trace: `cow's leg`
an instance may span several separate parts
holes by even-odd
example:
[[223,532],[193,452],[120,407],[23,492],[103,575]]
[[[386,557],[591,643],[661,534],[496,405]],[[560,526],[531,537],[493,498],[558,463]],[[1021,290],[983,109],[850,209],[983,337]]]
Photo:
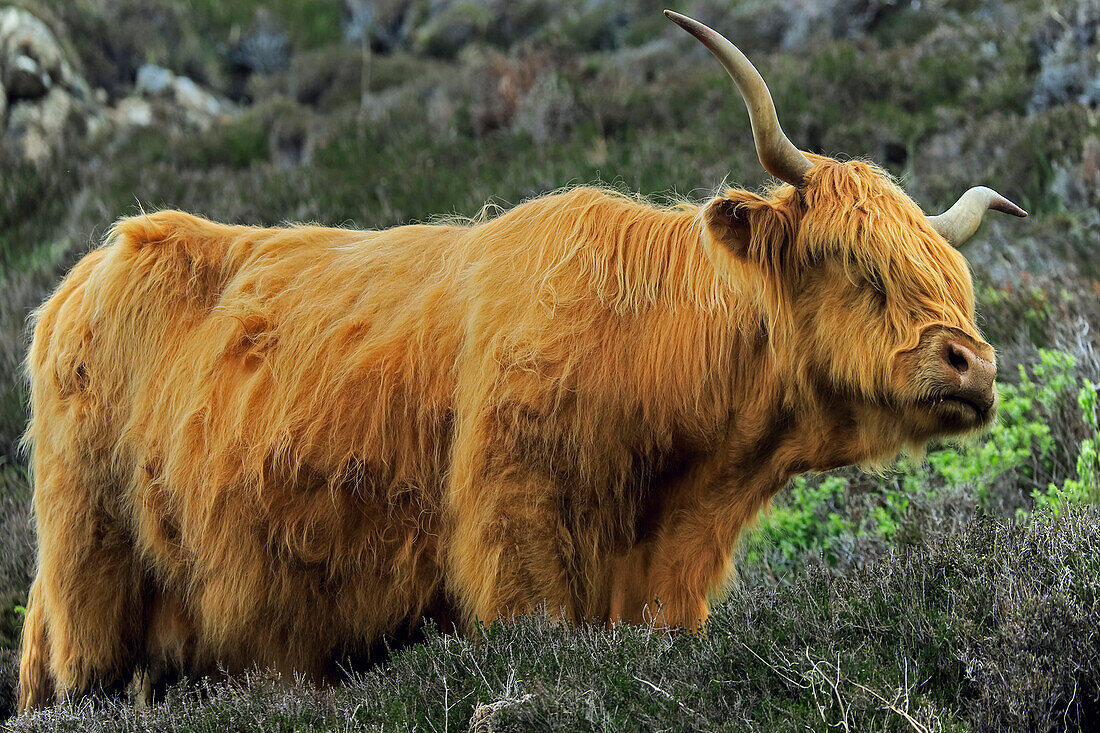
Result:
[[698,540],[711,534],[709,527],[688,527],[679,522],[676,527],[668,529],[654,542],[647,542],[637,546],[613,562],[610,583],[610,623],[647,623],[662,627],[677,627],[697,630],[707,619],[709,599],[720,592],[728,578],[730,554]]
[[132,540],[107,511],[109,501],[95,481],[59,460],[47,459],[40,450],[35,462],[36,489],[35,500],[39,545],[39,567],[35,587],[45,604],[44,626],[49,642],[51,675],[58,694],[81,694],[100,691],[121,692],[132,677],[141,623],[142,577],[135,559]]
[[50,656],[50,649],[46,626],[46,611],[40,582],[36,580],[32,585],[30,590],[22,634],[18,703],[19,712],[45,707],[53,700],[54,692],[53,676],[49,668]]
[[611,626],[620,623],[640,623],[651,621],[657,605],[653,603],[655,596],[651,597],[650,569],[652,546],[650,542],[643,542],[614,559],[610,566],[609,581],[610,585],[608,622]]
[[543,605],[550,616],[573,615],[567,575],[562,558],[562,537],[559,495],[549,478],[538,474],[502,448],[498,441],[470,441],[457,447],[447,500],[451,531],[447,551],[447,584],[459,603],[468,622],[490,623],[498,618],[528,613]]
[[694,631],[701,629],[709,614],[709,599],[722,588],[729,574],[731,552],[719,552],[714,548],[695,546],[695,553],[675,552],[655,569],[651,579],[654,601],[649,608],[645,620],[659,627],[678,627]]
[[155,592],[146,594],[144,616],[144,665],[138,699],[147,706],[164,699],[168,687],[182,679],[185,672],[197,671],[196,634],[192,618],[186,611],[177,594],[162,588]]
[[658,603],[650,621],[659,626],[681,627],[691,630],[699,630],[707,619],[710,601],[724,596],[734,578],[733,553],[742,531],[754,521],[763,501],[751,492],[744,492],[740,502],[715,501],[713,496],[689,497],[681,503],[682,509],[668,513],[671,520],[661,529],[655,541],[654,558],[649,577],[651,593]]
[[531,612],[542,604],[552,617],[564,613],[571,618],[573,610],[559,544],[558,518],[544,483],[506,472],[486,479],[480,487],[488,496],[476,504],[456,513],[449,560],[449,578],[470,621],[491,622],[499,617],[510,617]]

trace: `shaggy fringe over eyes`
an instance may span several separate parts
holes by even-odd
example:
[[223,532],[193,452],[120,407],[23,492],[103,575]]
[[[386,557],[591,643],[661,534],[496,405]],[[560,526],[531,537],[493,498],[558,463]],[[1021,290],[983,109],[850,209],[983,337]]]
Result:
[[810,156],[815,165],[808,174],[805,192],[805,216],[792,254],[795,261],[805,267],[824,257],[839,257],[846,271],[855,276],[875,282],[886,296],[887,308],[885,317],[896,353],[916,348],[920,333],[914,322],[924,326],[941,324],[962,330],[980,339],[974,328],[974,294],[965,258],[933,229],[926,216],[885,171],[872,164],[860,161],[841,162],[820,156]]
[[[777,368],[787,373],[785,380],[811,401],[816,386],[812,373],[827,374],[838,387],[857,389],[868,398],[887,403],[894,389],[891,367],[894,357],[917,348],[922,333],[934,325],[958,329],[978,341],[982,340],[974,324],[974,293],[967,265],[961,254],[936,233],[923,213],[882,168],[862,161],[841,162],[824,156],[809,155],[814,165],[800,189],[781,183],[758,193],[731,189],[720,200],[732,201],[739,217],[747,221],[751,237],[743,253],[744,261],[729,255],[723,265],[734,274],[730,285],[743,297],[739,299],[742,315],[753,310],[767,321],[771,347]],[[873,322],[853,322],[837,310],[802,302],[797,315],[795,309],[804,275],[828,262],[836,264],[857,291],[878,291],[883,306],[873,314]],[[845,336],[850,354],[836,352],[835,343],[806,343],[807,330],[811,320],[827,324],[817,330]]]

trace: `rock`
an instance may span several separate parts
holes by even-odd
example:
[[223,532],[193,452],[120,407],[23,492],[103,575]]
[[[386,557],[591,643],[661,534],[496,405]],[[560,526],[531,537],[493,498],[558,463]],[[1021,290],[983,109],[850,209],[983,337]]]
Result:
[[189,78],[157,65],[146,64],[138,68],[134,82],[135,93],[111,108],[106,91],[92,88],[67,60],[57,39],[43,22],[24,10],[6,7],[0,10],[0,145],[17,158],[36,165],[46,164],[64,151],[69,143],[107,133],[114,128],[146,127],[155,123],[176,127],[205,128],[234,108],[230,102],[213,94]]
[[[147,63],[138,69],[135,87],[139,95],[151,97],[167,97],[180,107],[186,116],[193,122],[204,125],[213,117],[222,113],[225,105],[214,95],[200,86],[189,77],[177,75],[165,68]],[[131,103],[129,113],[142,114]]]
[[165,93],[174,83],[176,79],[175,74],[169,70],[153,64],[144,64],[138,70],[135,83],[136,90],[141,94],[158,95]]
[[1053,173],[1049,187],[1050,192],[1064,203],[1066,210],[1078,212],[1082,215],[1100,218],[1100,211],[1096,208],[1100,200],[1100,138],[1091,135],[1082,143],[1082,153],[1080,159],[1071,158],[1057,162],[1052,165]]
[[344,0],[343,25],[345,42],[358,44],[366,44],[384,52],[410,46],[412,30],[424,24],[435,13],[444,8],[446,4],[427,0]]
[[22,55],[15,58],[5,70],[5,83],[13,99],[36,99],[45,95],[51,84],[50,76],[40,69],[36,61],[28,56]]
[[345,0],[342,17],[344,37],[346,42],[360,43],[370,38],[371,33],[375,24],[376,13],[375,4],[372,0]]
[[449,7],[430,19],[415,32],[414,51],[440,58],[453,58],[463,47],[476,40],[481,40],[485,38],[493,20],[492,15],[478,2],[462,2]]
[[61,68],[61,84],[78,100],[90,104],[95,103],[96,101],[93,91],[87,82],[83,77],[73,73],[71,69],[67,63],[63,62]]
[[214,95],[202,88],[188,77],[179,76],[175,78],[174,89],[174,98],[177,104],[189,111],[199,113],[200,115],[213,116],[220,114],[222,110],[222,105]]
[[230,62],[237,68],[246,73],[271,74],[286,69],[290,64],[291,47],[288,35],[272,14],[261,9],[250,27],[242,33],[237,44],[230,53]]
[[[28,12],[19,8],[8,7],[0,10],[0,66],[4,71],[4,83],[12,100],[19,97],[20,84],[29,84],[29,91],[38,91],[38,97],[45,93],[36,80],[42,73],[48,77],[42,86],[49,87],[50,80],[61,81],[63,57],[61,48],[53,34],[43,22]],[[12,75],[16,77],[15,84]]]
[[110,113],[109,117],[111,122],[120,127],[146,127],[152,124],[153,118],[153,111],[149,102],[137,96],[130,96],[121,100]]
[[95,128],[102,112],[91,101],[91,93],[83,79],[74,72],[63,56],[62,48],[53,32],[39,19],[21,8],[4,7],[0,12],[0,119],[7,115],[7,124],[0,127],[4,130],[3,146],[24,161],[37,164],[45,163],[72,136],[87,134]]
[[1100,105],[1100,1],[1080,2],[1075,14],[1068,13],[1032,38],[1032,44],[1039,52],[1039,70],[1027,108],[1033,112],[1068,103],[1076,102],[1086,106]]
[[41,102],[21,101],[11,106],[5,144],[23,160],[37,164],[47,161],[54,150],[60,148],[65,141],[65,132],[70,126],[71,116],[74,111],[74,101],[71,95],[55,85]]

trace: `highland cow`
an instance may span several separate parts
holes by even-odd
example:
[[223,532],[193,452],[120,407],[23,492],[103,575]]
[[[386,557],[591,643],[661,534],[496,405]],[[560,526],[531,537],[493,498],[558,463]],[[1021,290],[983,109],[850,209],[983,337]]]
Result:
[[272,228],[221,225],[173,210],[126,218],[70,272],[39,312],[28,362],[33,414],[29,429],[40,550],[23,636],[20,707],[44,705],[56,696],[124,685],[140,670],[233,671],[255,664],[327,678],[342,660],[364,654],[386,634],[414,628],[426,617],[461,629],[543,607],[572,621],[639,622],[697,629],[732,577],[731,556],[741,533],[794,474],[882,462],[936,438],[981,430],[996,411],[994,354],[975,326],[972,280],[957,245],[974,233],[986,208],[1025,214],[988,188],[971,189],[948,213],[928,218],[881,168],[802,153],[782,133],[764,80],[734,46],[704,25],[669,13],[719,57],[747,102],[760,161],[781,182],[761,194],[732,189],[706,203],[662,207],[588,186],[534,199],[494,218],[365,232],[307,226]]

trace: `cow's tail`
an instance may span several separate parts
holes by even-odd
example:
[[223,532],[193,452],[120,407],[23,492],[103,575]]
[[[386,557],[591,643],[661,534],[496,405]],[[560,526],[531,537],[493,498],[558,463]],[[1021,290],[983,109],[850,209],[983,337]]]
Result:
[[37,579],[32,585],[29,595],[22,635],[21,656],[19,675],[19,711],[22,712],[43,707],[51,703],[54,695],[54,681],[49,666],[50,654],[45,611],[40,583]]

